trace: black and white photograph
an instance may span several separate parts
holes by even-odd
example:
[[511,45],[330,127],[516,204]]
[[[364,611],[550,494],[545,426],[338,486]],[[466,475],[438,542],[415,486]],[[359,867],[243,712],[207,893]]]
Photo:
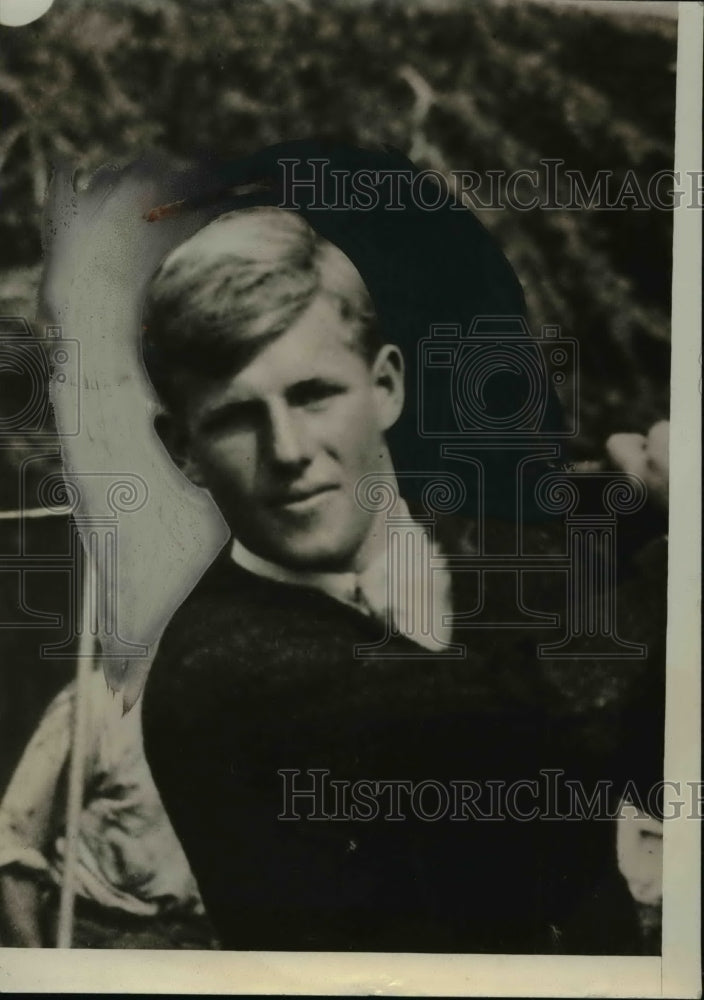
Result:
[[0,0],[0,960],[0,981],[15,990],[311,994],[700,996],[700,481],[702,4],[664,0]]

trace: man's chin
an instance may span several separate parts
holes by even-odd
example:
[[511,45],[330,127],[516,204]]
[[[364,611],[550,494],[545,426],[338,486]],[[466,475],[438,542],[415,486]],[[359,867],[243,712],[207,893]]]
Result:
[[271,553],[267,559],[295,572],[343,572],[349,570],[353,563],[358,546],[352,543],[332,540],[291,539],[285,541],[281,539],[277,545],[270,548]]
[[[338,509],[329,512],[330,516],[315,522],[293,524],[277,519],[256,526],[256,532],[232,531],[245,547],[262,558],[295,572],[346,572],[353,568],[356,556],[368,533],[368,524],[357,521],[350,524],[349,511]],[[345,524],[346,530],[339,530]]]

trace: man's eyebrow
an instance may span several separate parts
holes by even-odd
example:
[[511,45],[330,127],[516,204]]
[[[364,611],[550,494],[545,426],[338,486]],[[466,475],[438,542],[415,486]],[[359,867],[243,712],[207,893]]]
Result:
[[[241,420],[253,420],[262,414],[264,403],[257,399],[227,401],[205,414],[199,422],[199,431],[210,431],[232,421]],[[284,391],[287,401],[294,404],[304,402],[308,399],[344,391],[348,387],[344,379],[332,376],[313,376],[288,385]]]
[[288,399],[307,392],[330,389],[331,390],[342,389],[346,387],[346,382],[342,379],[332,375],[328,376],[313,376],[309,378],[298,381],[287,387],[286,391],[286,395]]

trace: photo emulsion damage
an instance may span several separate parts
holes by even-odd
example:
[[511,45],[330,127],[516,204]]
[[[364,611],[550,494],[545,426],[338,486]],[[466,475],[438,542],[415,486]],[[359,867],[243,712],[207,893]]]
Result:
[[32,24],[0,28],[0,227],[0,944],[7,948],[659,957],[662,951],[663,835],[669,819],[701,815],[698,776],[664,772],[668,563],[672,250],[674,211],[702,206],[701,173],[675,170],[676,5],[533,2],[230,2],[58,0]]

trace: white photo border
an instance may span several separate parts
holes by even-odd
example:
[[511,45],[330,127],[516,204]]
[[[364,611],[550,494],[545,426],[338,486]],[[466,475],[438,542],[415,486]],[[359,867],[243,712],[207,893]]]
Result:
[[[700,827],[696,820],[683,816],[665,821],[662,944],[662,957],[298,953],[274,952],[110,951],[74,950],[0,949],[0,990],[10,992],[138,993],[380,996],[701,997],[700,917]],[[702,190],[699,205],[674,208],[671,400],[670,498],[665,779],[672,781],[700,780],[701,707],[699,603],[700,592],[701,402],[701,214]],[[675,172],[702,171],[702,51],[704,4],[685,0],[679,3],[675,153]]]

